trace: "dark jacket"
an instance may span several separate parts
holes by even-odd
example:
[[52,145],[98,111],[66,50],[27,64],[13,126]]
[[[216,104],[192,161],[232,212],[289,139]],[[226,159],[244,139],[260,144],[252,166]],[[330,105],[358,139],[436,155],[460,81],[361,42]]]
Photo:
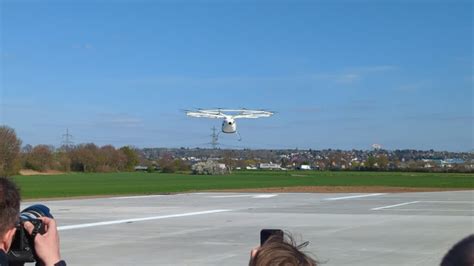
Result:
[[6,253],[2,250],[0,250],[0,266],[8,266],[8,261]]
[[25,264],[23,263],[9,263],[7,254],[2,250],[0,250],[0,266],[22,266]]
[[23,263],[9,263],[7,254],[2,250],[0,250],[0,266],[22,266],[25,264]]
[[[3,250],[0,250],[0,266],[13,266],[8,263],[8,258],[6,254]],[[64,266],[67,264],[63,261],[60,261],[54,265],[60,266]],[[24,263],[19,263],[21,264],[14,264],[17,265],[24,265]],[[37,263],[36,265],[41,265]]]

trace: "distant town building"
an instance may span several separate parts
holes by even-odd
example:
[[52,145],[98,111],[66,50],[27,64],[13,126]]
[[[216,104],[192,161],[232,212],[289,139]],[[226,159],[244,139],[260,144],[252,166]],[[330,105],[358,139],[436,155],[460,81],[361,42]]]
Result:
[[134,169],[136,171],[147,171],[148,169],[148,167],[146,166],[135,166]]
[[259,166],[260,169],[275,170],[280,170],[281,168],[281,164],[271,163],[271,162],[269,163],[260,163]]
[[454,166],[455,165],[460,165],[465,163],[465,160],[458,158],[453,158],[451,159],[443,159],[445,160],[437,159],[422,159],[420,160],[424,163],[424,167],[427,168],[431,168],[436,166],[441,167],[450,168]]
[[311,166],[309,165],[300,165],[298,169],[301,170],[311,170]]
[[[289,169],[319,170],[370,170],[383,168],[390,171],[403,170],[441,171],[474,172],[474,152],[456,152],[425,150],[385,150],[381,146],[378,150],[376,144],[373,150],[335,150],[331,149],[315,150],[282,149],[276,150],[255,149],[231,150],[233,165],[249,170],[264,169],[270,169],[278,167],[271,162],[281,163],[280,167],[285,167]],[[190,163],[205,162],[209,160],[220,162],[229,156],[229,150],[221,149],[213,149],[191,148],[180,149],[158,148],[150,148],[141,150],[142,157],[148,159],[154,166],[158,160],[166,156],[171,156]],[[308,166],[298,167],[303,164]]]
[[463,164],[464,164],[465,161],[461,159],[457,158],[452,158],[454,159],[449,159],[441,160],[441,166],[444,167],[453,167],[454,165]]

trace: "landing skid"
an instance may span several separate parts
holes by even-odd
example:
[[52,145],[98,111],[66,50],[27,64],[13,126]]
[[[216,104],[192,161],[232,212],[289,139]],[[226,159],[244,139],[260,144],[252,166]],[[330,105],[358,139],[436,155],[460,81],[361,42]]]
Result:
[[[237,131],[234,132],[238,135],[238,140],[239,142],[242,141],[242,137],[240,133]],[[218,141],[220,137],[221,133],[222,132],[219,132],[216,137],[216,141]],[[228,134],[230,133],[225,133]]]

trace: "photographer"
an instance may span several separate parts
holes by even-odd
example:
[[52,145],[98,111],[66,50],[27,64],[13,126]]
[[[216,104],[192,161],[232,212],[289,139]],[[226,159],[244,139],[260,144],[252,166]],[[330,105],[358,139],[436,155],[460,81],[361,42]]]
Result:
[[249,262],[249,266],[276,266],[280,265],[289,266],[317,266],[318,262],[300,250],[308,245],[309,242],[297,245],[293,239],[289,234],[284,235],[273,235],[259,247],[255,248],[251,251],[251,257]]
[[[20,219],[20,195],[19,190],[15,184],[9,179],[4,177],[0,177],[0,262],[0,266],[5,266],[9,265],[8,259],[6,253],[10,250],[15,234],[17,230],[16,226]],[[38,258],[37,265],[52,266],[61,266],[66,265],[64,261],[61,260],[59,249],[59,237],[55,220],[47,217],[41,217],[39,218],[42,222],[45,230],[43,234],[35,234],[34,239],[34,247]],[[33,224],[29,222],[25,222],[24,226],[26,230],[30,235],[35,231]]]
[[443,266],[470,266],[474,265],[474,234],[471,234],[454,245],[445,256],[442,261],[440,265]]

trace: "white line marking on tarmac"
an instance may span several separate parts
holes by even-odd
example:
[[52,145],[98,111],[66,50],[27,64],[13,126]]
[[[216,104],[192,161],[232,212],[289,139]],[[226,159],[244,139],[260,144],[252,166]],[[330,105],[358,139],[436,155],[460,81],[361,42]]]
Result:
[[392,208],[396,207],[403,206],[411,204],[419,203],[419,201],[414,201],[410,202],[407,202],[394,205],[379,207],[370,209],[374,211],[376,210],[380,210]]
[[217,210],[213,210],[197,212],[194,212],[178,214],[167,215],[150,217],[138,218],[126,219],[122,220],[108,221],[92,223],[81,224],[73,225],[62,226],[58,227],[58,230],[61,231],[84,228],[102,226],[120,224],[145,221],[165,219],[172,218],[184,217],[200,215],[208,214],[212,214],[232,211],[233,210],[219,209]]
[[419,202],[430,203],[439,203],[456,204],[471,204],[474,202],[470,201],[426,201],[423,200]]
[[387,193],[376,193],[372,194],[366,194],[362,195],[348,196],[344,197],[330,198],[326,198],[323,200],[330,201],[343,200],[347,199],[362,198],[367,197],[371,197],[384,195]]
[[263,195],[259,195],[252,197],[255,198],[270,198],[278,196],[277,194],[261,194]]
[[251,197],[255,195],[224,195],[222,196],[210,196],[210,198],[234,198],[247,197]]
[[256,199],[260,199],[271,198],[279,195],[275,194],[266,194],[252,195],[246,194],[244,195],[229,195],[213,196],[209,196],[209,198],[236,198],[251,197]]
[[132,196],[116,197],[109,198],[112,199],[120,200],[125,199],[133,199],[150,198],[158,197],[162,197],[165,195],[145,195],[143,196]]
[[396,211],[418,211],[416,212],[425,211],[442,212],[474,212],[474,210],[470,209],[428,209],[424,208],[422,209],[399,209]]

